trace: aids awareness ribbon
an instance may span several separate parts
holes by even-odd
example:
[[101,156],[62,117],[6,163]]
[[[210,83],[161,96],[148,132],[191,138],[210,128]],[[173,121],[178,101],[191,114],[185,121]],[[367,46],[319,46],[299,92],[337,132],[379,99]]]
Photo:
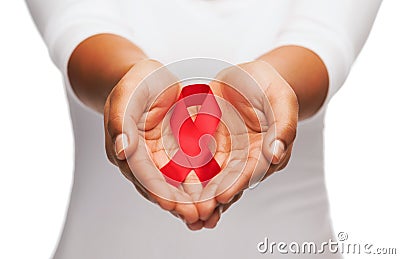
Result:
[[[194,84],[183,88],[172,112],[170,120],[170,124],[172,132],[179,145],[179,149],[168,163],[160,169],[167,181],[172,185],[177,186],[184,181],[192,169],[195,172],[203,186],[222,170],[210,150],[208,146],[217,128],[221,118],[222,112],[209,86],[205,84]],[[189,113],[187,108],[193,106],[201,106],[194,120]]]

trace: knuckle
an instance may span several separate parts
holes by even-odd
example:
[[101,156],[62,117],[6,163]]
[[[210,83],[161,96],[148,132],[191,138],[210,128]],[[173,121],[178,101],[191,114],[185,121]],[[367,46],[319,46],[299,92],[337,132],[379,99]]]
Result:
[[109,96],[110,104],[112,105],[113,103],[118,101],[122,99],[122,98],[126,93],[127,90],[126,89],[127,87],[125,82],[123,81],[122,81],[116,85],[110,93]]
[[115,138],[117,134],[123,133],[122,132],[123,122],[124,118],[122,115],[118,114],[114,114],[108,118],[107,127],[107,129],[110,134],[112,138]]
[[285,139],[284,140],[288,142],[285,144],[289,145],[293,142],[296,137],[297,133],[297,128],[293,123],[287,122],[281,125],[279,130],[278,135],[283,135]]
[[231,202],[236,194],[237,194],[237,191],[235,190],[236,189],[230,188],[221,195],[218,198],[219,203],[224,204],[229,204],[229,202]]

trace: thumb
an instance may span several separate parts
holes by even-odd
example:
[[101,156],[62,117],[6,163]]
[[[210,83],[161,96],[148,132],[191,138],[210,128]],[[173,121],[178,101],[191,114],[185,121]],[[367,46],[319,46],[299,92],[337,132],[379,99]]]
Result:
[[107,108],[108,111],[105,111],[105,128],[108,134],[108,138],[110,138],[113,149],[114,155],[118,160],[124,160],[130,156],[134,153],[138,145],[138,130],[136,122],[133,117],[129,114],[128,103],[127,96],[129,99],[129,94],[124,95],[116,94],[114,92],[119,92],[123,90],[117,90],[120,86],[116,86],[116,87],[109,97]]
[[282,162],[289,146],[291,146],[294,141],[296,136],[298,117],[298,103],[296,95],[290,86],[284,83],[282,84],[273,84],[268,87],[266,91],[267,102],[264,106],[268,124],[268,129],[263,142],[263,153],[272,164],[278,164]]
[[115,157],[119,160],[124,160],[134,153],[138,144],[138,129],[137,124],[146,108],[147,102],[149,98],[149,92],[146,85],[143,81],[146,76],[162,65],[152,61],[138,62],[118,83],[111,92],[108,97],[104,112],[105,118],[105,128],[107,131],[111,142],[114,147]]
[[154,126],[165,114],[173,103],[179,92],[179,84],[172,87],[173,91],[167,91],[168,94],[160,94],[168,87],[175,84],[178,80],[160,63],[153,60],[145,60],[134,65],[132,69],[127,73],[113,89],[108,98],[108,112],[104,111],[107,117],[105,126],[114,145],[116,158],[120,160],[123,160],[131,156],[135,151],[138,145],[139,136],[137,126],[145,112],[149,112],[149,104],[154,102],[158,95],[163,95],[154,105],[158,108],[151,120],[148,126]]
[[131,156],[136,150],[138,145],[138,132],[136,124],[132,123],[131,122],[131,126],[129,126],[130,130],[126,130],[123,132],[117,134],[113,134],[117,136],[114,139],[114,149],[116,157],[119,160],[124,160]]

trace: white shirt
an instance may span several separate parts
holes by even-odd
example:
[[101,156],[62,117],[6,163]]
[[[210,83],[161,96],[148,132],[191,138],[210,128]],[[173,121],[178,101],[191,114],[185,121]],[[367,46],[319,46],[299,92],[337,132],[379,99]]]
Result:
[[[323,132],[326,104],[343,83],[371,28],[381,0],[208,0],[145,0],[27,0],[32,15],[49,49],[50,55],[64,76],[71,113],[75,139],[75,174],[66,221],[54,259],[169,258],[266,258],[257,249],[257,244],[267,238],[272,242],[326,242],[334,238],[329,213],[329,206],[324,179]],[[246,191],[243,197],[224,214],[216,229],[191,232],[179,221],[141,197],[132,186],[107,159],[105,154],[102,117],[84,106],[73,93],[67,78],[67,66],[69,58],[75,47],[89,36],[107,32],[123,36],[141,47],[149,57],[165,63],[192,57],[210,57],[224,60],[234,64],[250,61],[276,47],[284,45],[299,45],[310,49],[319,55],[327,67],[330,79],[328,97],[320,111],[310,119],[300,122],[291,161],[283,171],[274,174],[254,189]],[[268,258],[310,258],[309,254],[294,255],[290,253],[285,255],[276,252]],[[338,254],[327,253],[314,258],[341,258]]]

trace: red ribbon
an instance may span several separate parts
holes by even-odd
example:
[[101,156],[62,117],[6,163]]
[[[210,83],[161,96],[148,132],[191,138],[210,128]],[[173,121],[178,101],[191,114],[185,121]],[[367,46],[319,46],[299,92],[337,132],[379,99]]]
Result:
[[[205,84],[195,84],[184,87],[171,115],[170,124],[173,134],[179,145],[178,151],[168,163],[160,169],[169,183],[175,186],[177,186],[184,181],[191,170],[194,170],[200,181],[204,185],[222,170],[208,147],[208,145],[219,124],[221,116],[221,110],[209,86]],[[201,105],[195,120],[193,121],[187,109],[188,107]]]

